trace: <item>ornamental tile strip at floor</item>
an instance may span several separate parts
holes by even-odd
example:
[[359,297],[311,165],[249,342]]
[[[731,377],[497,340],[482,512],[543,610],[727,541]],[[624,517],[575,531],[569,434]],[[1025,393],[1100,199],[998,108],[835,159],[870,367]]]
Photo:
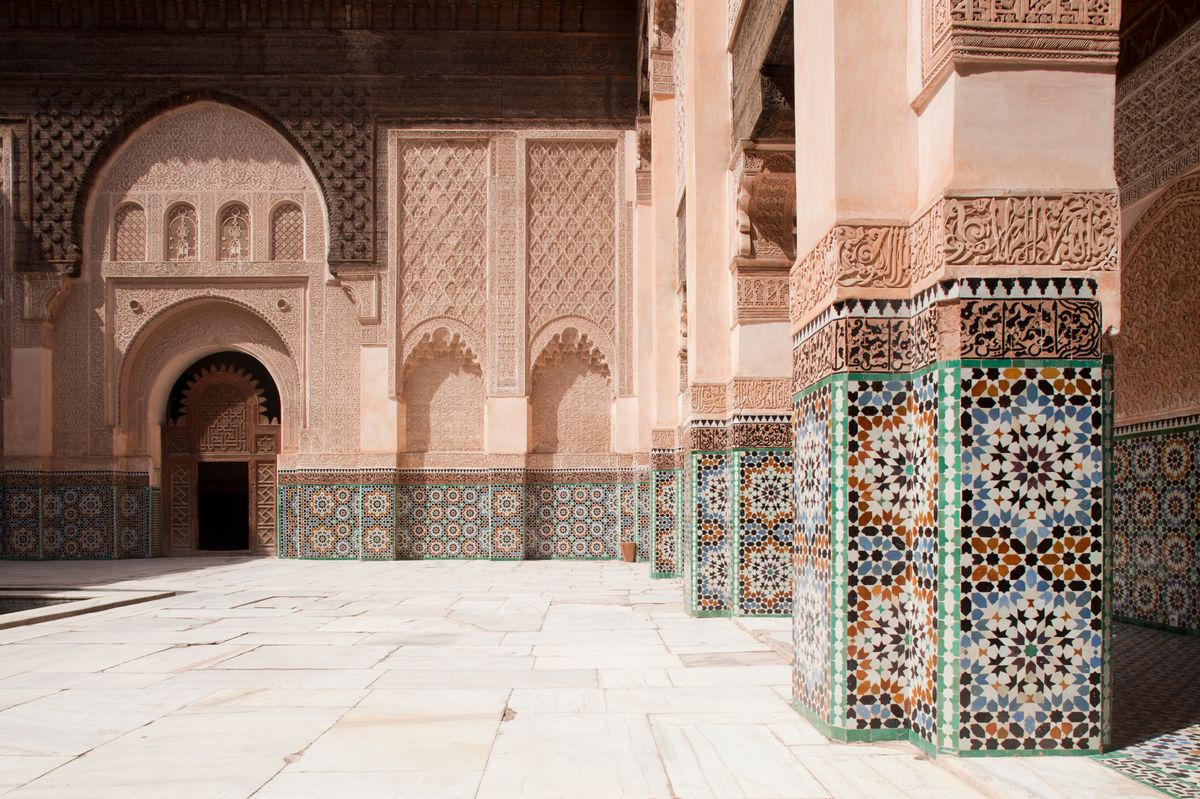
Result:
[[730,618],[690,618],[680,579],[650,579],[649,565],[606,561],[296,561],[229,557],[100,562],[0,562],[0,585],[158,589],[178,592],[170,598],[0,632],[0,795],[18,797],[331,797],[696,797],[1155,797],[1156,791],[1086,758],[928,759],[908,744],[845,744],[829,742],[791,708],[790,665],[768,644]]
[[1118,624],[1114,628],[1114,705],[1113,752],[1099,758],[1102,763],[1178,799],[1200,798],[1200,692],[1195,685],[1200,672],[1200,636],[1188,636],[1134,625]]

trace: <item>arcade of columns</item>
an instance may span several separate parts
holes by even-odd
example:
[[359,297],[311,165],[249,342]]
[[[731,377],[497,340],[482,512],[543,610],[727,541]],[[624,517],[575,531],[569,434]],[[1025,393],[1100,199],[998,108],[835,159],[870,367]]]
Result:
[[[930,753],[1096,752],[1109,740],[1111,622],[1117,617],[1198,630],[1196,509],[1200,507],[1200,354],[1186,329],[1200,296],[1186,269],[1200,235],[1196,97],[1176,87],[1200,86],[1200,26],[1117,82],[1117,0],[804,0],[651,0],[641,46],[639,114],[632,134],[603,119],[429,127],[367,122],[365,88],[325,99],[247,91],[234,110],[217,97],[164,99],[90,186],[82,274],[6,274],[4,402],[3,557],[126,557],[197,552],[195,471],[221,420],[198,412],[206,385],[232,387],[243,424],[235,455],[253,464],[251,551],[288,557],[616,557],[618,542],[634,542],[654,577],[680,577],[690,614],[781,616],[794,620],[794,705],[828,736],[844,740],[906,739]],[[0,200],[22,187],[21,146],[53,152],[61,120],[48,112],[29,142],[19,125],[0,127]],[[108,492],[95,530],[71,533],[56,515],[93,486]],[[258,360],[259,373],[196,366],[228,349]],[[280,137],[269,119],[318,120]],[[0,257],[14,261],[10,226],[0,230]],[[273,101],[305,112],[242,113]],[[0,207],[0,216],[24,213],[28,198]]]
[[[966,0],[915,0],[905,3],[765,1],[652,3],[647,46],[649,99],[639,120],[638,257],[652,275],[651,341],[641,343],[655,378],[642,417],[653,429],[654,573],[681,573],[692,614],[781,613],[794,618],[796,708],[832,737],[849,740],[909,739],[925,750],[956,753],[1098,750],[1108,723],[1104,438],[1112,421],[1106,388],[1105,332],[1119,324],[1119,216],[1112,136],[1119,8],[1111,2],[991,4]],[[790,581],[778,577],[790,557]]]

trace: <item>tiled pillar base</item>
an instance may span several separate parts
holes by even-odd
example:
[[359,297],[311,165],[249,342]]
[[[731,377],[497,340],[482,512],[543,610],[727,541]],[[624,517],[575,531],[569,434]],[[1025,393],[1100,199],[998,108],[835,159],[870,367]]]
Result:
[[1078,279],[947,281],[908,301],[842,301],[797,334],[795,420],[797,529],[795,698],[797,707],[832,737],[847,740],[909,739],[928,751],[983,754],[1097,751],[1101,742],[1103,647],[1102,403],[1099,307],[1092,282]]
[[681,568],[679,559],[680,549],[680,504],[681,473],[678,450],[673,449],[654,449],[651,454],[650,541],[649,553],[651,578],[670,578],[679,576]]
[[684,499],[684,572],[689,611],[696,616],[756,615],[763,616],[790,616],[792,611],[792,549],[793,505],[791,493],[792,454],[790,446],[790,416],[779,414],[734,415],[729,421],[694,421],[689,430]]
[[734,497],[731,516],[733,528],[734,575],[733,598],[735,615],[791,617],[793,604],[793,576],[792,569],[794,502],[791,486],[793,467],[790,414],[733,417],[730,426]]

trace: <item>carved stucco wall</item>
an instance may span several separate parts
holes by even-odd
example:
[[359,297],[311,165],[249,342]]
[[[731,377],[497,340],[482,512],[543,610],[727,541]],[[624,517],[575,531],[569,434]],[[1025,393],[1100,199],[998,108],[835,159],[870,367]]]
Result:
[[[576,421],[598,413],[602,425],[574,425],[557,451],[608,452],[610,407],[618,385],[632,394],[632,318],[617,307],[631,298],[631,216],[626,206],[621,132],[560,130],[393,131],[390,139],[392,254],[389,272],[345,271],[333,280],[327,271],[325,218],[320,189],[302,160],[284,139],[250,114],[209,101],[162,113],[139,130],[112,157],[89,200],[83,273],[58,297],[53,329],[53,451],[63,463],[152,453],[153,416],[145,393],[186,353],[203,354],[217,346],[247,351],[265,361],[284,393],[283,451],[312,467],[353,467],[359,450],[360,346],[387,345],[394,394],[405,403],[410,451],[480,451],[486,396],[528,396],[530,364],[572,336],[584,336],[592,364],[562,386],[558,402],[579,410]],[[190,227],[172,229],[179,208]],[[436,346],[447,335],[459,349]]]
[[[146,351],[165,364],[173,354],[212,347],[217,342],[245,350],[275,347],[287,354],[273,366],[290,373],[276,377],[291,389],[290,406],[285,409],[285,447],[297,451],[345,453],[358,445],[358,322],[347,292],[325,284],[325,218],[317,185],[297,153],[268,126],[246,113],[216,103],[199,103],[164,114],[144,126],[113,156],[90,198],[83,276],[71,282],[54,322],[54,453],[64,456],[111,456],[114,429],[129,436],[133,455],[148,453],[150,436],[134,409],[146,387],[134,381],[125,361]],[[184,204],[194,210],[195,224],[185,260],[173,260],[180,250],[168,251],[170,212]],[[222,224],[232,203],[244,207],[246,252],[221,254]],[[189,316],[189,324],[158,324],[168,316],[188,315],[190,305],[215,301],[219,313]],[[143,252],[144,260],[116,260]],[[136,380],[157,380],[158,375],[139,375]],[[291,218],[279,223],[280,208]],[[276,252],[289,260],[271,259]]]
[[1200,163],[1200,23],[1195,23],[1117,84],[1115,167],[1123,205],[1128,205],[1148,195]]
[[610,438],[610,413],[611,389],[608,369],[601,354],[587,338],[569,331],[562,336],[555,336],[535,365],[532,378],[531,399],[533,426],[533,452],[538,453],[599,453],[608,451]]
[[464,347],[460,339],[444,335],[422,344],[410,356],[405,372],[406,449],[411,452],[454,452],[482,450],[484,430],[484,387],[481,370],[472,353]]
[[[488,396],[531,396],[534,429],[546,413],[550,429],[558,427],[556,406],[573,404],[572,380],[561,374],[563,395],[546,407],[547,377],[537,398],[530,375],[533,362],[553,360],[563,341],[583,336],[606,374],[597,382],[586,369],[575,377],[588,384],[587,401],[602,409],[603,431],[591,425],[586,442],[536,449],[540,452],[609,452],[609,410],[615,394],[633,395],[632,289],[632,216],[625,198],[622,135],[610,131],[515,129],[395,130],[390,135],[390,184],[399,186],[392,208],[393,272],[399,279],[385,284],[400,317],[394,332],[396,396],[406,399],[407,452],[437,451],[436,418],[417,419],[428,385],[409,385],[416,376],[407,365],[435,340],[454,336],[473,358]],[[473,427],[478,385],[463,373],[440,383],[434,399],[467,407],[465,423]],[[477,449],[470,437],[461,441],[448,434],[444,440],[455,449]],[[457,369],[448,362],[427,368],[450,375]],[[434,359],[450,358],[449,352],[439,352]],[[557,433],[546,432],[546,440],[557,440]]]
[[1126,239],[1122,267],[1122,330],[1114,340],[1115,372],[1115,407],[1118,425],[1192,414],[1200,411],[1200,337],[1196,333],[1196,320],[1200,305],[1200,284],[1195,266],[1200,248],[1200,175],[1193,175],[1172,185],[1140,219]]

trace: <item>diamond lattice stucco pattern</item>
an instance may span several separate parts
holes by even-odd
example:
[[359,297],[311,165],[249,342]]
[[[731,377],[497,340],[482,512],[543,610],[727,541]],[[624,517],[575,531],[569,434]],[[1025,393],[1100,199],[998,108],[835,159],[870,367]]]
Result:
[[402,174],[401,215],[402,328],[406,330],[431,317],[450,316],[459,319],[477,333],[483,330],[486,291],[487,141],[420,140],[405,143],[401,149],[400,162]]
[[580,315],[599,326],[606,336],[612,336],[616,245],[614,208],[616,184],[616,149],[611,142],[531,141],[528,150],[528,293],[530,331],[539,331],[547,323],[565,314]]

